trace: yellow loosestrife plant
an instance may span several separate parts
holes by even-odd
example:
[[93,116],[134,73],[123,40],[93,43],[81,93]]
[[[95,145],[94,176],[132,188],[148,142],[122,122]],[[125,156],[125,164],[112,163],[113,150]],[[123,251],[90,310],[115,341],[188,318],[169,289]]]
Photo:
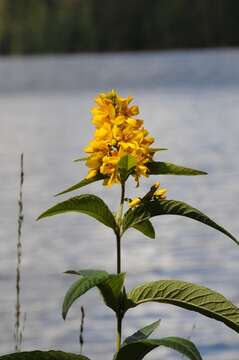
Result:
[[[159,325],[159,320],[146,326],[122,341],[122,322],[127,311],[146,302],[166,303],[197,312],[206,316],[222,322],[230,328],[239,333],[239,309],[222,295],[210,289],[197,284],[176,280],[160,280],[142,284],[128,291],[124,286],[125,274],[121,270],[121,238],[129,228],[133,228],[150,238],[155,238],[155,231],[150,219],[155,216],[166,215],[176,215],[188,217],[211,227],[223,233],[239,245],[238,240],[224,228],[197,209],[181,201],[166,198],[167,190],[161,187],[159,181],[150,187],[143,197],[136,196],[132,198],[126,197],[126,185],[129,177],[133,177],[138,187],[141,176],[148,177],[155,175],[183,175],[187,176],[206,175],[206,172],[185,167],[165,162],[154,160],[155,152],[167,149],[151,147],[155,140],[143,126],[143,120],[137,118],[139,111],[138,105],[131,105],[133,97],[121,98],[117,92],[113,90],[106,94],[99,94],[96,99],[96,105],[92,110],[92,121],[96,128],[93,138],[85,148],[86,156],[74,161],[84,161],[89,169],[86,178],[58,194],[64,194],[81,188],[96,181],[102,181],[104,186],[121,185],[121,194],[118,210],[113,213],[101,198],[92,194],[82,194],[59,203],[42,213],[38,219],[69,212],[77,212],[91,216],[106,226],[111,228],[116,239],[116,273],[109,273],[103,270],[86,269],[65,271],[75,275],[77,279],[66,293],[62,309],[62,315],[64,320],[72,304],[91,288],[97,287],[101,294],[106,306],[111,308],[116,318],[116,350],[112,360],[141,360],[151,351],[157,347],[164,346],[172,349],[192,360],[201,360],[202,358],[197,348],[190,340],[175,336],[156,339],[148,338]],[[44,360],[58,359],[67,360],[90,360],[82,355],[51,351],[43,352],[36,351],[4,356],[0,359],[11,360],[35,359]],[[128,209],[124,212],[124,202],[128,202]]]

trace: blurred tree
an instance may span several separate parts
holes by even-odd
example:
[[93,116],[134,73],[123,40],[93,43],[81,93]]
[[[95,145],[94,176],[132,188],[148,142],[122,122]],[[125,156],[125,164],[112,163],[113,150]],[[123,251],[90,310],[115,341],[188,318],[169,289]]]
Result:
[[85,51],[111,51],[134,50],[150,50],[172,48],[212,47],[217,46],[239,46],[239,29],[238,25],[239,13],[239,0],[123,0],[119,1],[105,0],[47,0],[0,0],[0,54],[7,54],[64,53],[71,53]]

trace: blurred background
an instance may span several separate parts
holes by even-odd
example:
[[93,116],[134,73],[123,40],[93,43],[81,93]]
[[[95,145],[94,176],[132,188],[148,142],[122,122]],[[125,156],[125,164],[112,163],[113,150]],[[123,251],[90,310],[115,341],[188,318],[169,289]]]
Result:
[[[61,317],[61,306],[64,295],[74,278],[62,274],[66,269],[93,268],[115,272],[115,243],[110,230],[105,230],[101,224],[78,214],[65,215],[36,222],[36,216],[58,201],[52,195],[83,179],[87,172],[85,164],[76,164],[71,160],[83,155],[83,148],[92,137],[93,127],[90,121],[90,111],[97,93],[115,88],[123,96],[132,95],[140,108],[140,117],[145,120],[145,126],[156,139],[155,145],[168,148],[167,152],[158,154],[157,159],[208,171],[208,176],[191,178],[166,176],[161,178],[142,179],[140,191],[133,182],[128,185],[127,196],[140,196],[156,181],[160,180],[163,187],[168,188],[169,198],[182,200],[200,209],[238,237],[239,187],[238,139],[239,131],[239,2],[235,0],[121,0],[0,0],[0,208],[0,320],[0,354],[12,352],[15,346],[14,333],[16,294],[16,250],[20,169],[20,154],[24,152],[23,211],[21,285],[21,325],[24,325],[22,349],[58,349],[79,353],[80,306],[84,304],[86,315],[85,320],[83,352],[94,360],[110,360],[114,351],[114,318],[112,313],[101,304],[97,290],[92,290],[73,306],[65,323]],[[162,217],[153,220],[157,233],[156,241],[152,241],[131,230],[123,242],[123,270],[128,272],[127,289],[145,281],[171,278],[200,283],[222,293],[239,306],[238,275],[239,249],[231,240],[211,229],[189,220],[176,217]],[[148,304],[128,313],[124,336],[161,317],[162,321],[156,336],[184,336],[193,340],[206,360],[237,360],[239,349],[238,335],[220,323],[169,305]],[[98,182],[76,193],[94,193],[103,197],[113,210],[118,206],[119,189],[116,185],[109,191]],[[179,355],[160,348],[146,357],[150,360],[161,358],[169,360],[182,359]]]
[[237,0],[170,0],[127,0],[117,1],[103,0],[99,1],[93,0],[0,0],[0,54],[29,54],[94,52],[148,50],[155,50],[177,48],[192,48],[238,46],[239,42],[239,29],[238,25],[239,13],[239,4]]

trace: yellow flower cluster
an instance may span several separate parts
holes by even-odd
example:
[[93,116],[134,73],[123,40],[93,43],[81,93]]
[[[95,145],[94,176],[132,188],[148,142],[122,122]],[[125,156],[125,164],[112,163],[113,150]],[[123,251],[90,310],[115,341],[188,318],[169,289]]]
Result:
[[148,136],[148,132],[143,126],[143,120],[133,118],[140,113],[137,105],[129,105],[133,99],[132,97],[122,98],[118,95],[116,91],[113,90],[107,94],[102,93],[97,96],[96,101],[97,106],[92,109],[92,121],[96,128],[93,138],[84,150],[86,153],[90,154],[86,161],[86,163],[89,168],[87,179],[93,178],[98,174],[102,174],[108,177],[104,181],[104,185],[112,186],[111,185],[120,182],[117,166],[118,162],[123,155],[130,154],[135,158],[137,164],[133,175],[138,184],[139,178],[142,175],[147,176],[147,163],[152,159],[153,153],[150,149],[150,145],[154,142],[154,138]]

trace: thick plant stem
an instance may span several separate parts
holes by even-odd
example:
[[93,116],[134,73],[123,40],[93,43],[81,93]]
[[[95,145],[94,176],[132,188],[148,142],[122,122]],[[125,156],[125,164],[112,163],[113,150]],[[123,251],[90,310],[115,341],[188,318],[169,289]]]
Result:
[[[121,229],[122,223],[123,209],[125,194],[125,182],[121,182],[121,197],[119,210],[118,215],[118,220],[119,230],[116,235],[117,249],[117,274],[121,274]],[[116,345],[116,351],[119,351],[121,344],[122,321],[122,318],[120,308],[119,311],[116,315],[117,319],[117,326]]]
[[117,329],[116,344],[116,351],[118,352],[120,349],[121,343],[121,339],[122,323],[122,319],[120,315],[121,314],[117,314]]
[[121,238],[120,234],[118,234],[116,235],[117,247],[117,274],[120,274],[121,272]]
[[125,182],[122,182],[121,185],[121,198],[118,213],[117,217],[118,225],[118,232],[116,233],[117,251],[117,274],[121,273],[121,230],[122,222],[123,210],[125,194]]
[[122,206],[122,210],[123,208],[124,201],[125,195],[125,182],[122,182],[121,185],[121,199],[120,203]]

